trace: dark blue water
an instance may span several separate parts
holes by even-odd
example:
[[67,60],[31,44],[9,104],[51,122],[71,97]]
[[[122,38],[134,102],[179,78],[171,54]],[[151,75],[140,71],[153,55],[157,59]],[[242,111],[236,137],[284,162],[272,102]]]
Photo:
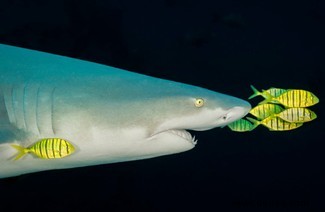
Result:
[[[0,43],[15,45],[92,61],[158,77],[200,86],[246,99],[251,93],[250,84],[266,89],[272,86],[284,88],[297,88],[313,91],[320,99],[320,103],[312,108],[318,115],[317,119],[296,130],[285,132],[271,132],[261,126],[249,133],[235,133],[226,128],[194,133],[199,140],[197,147],[189,152],[147,160],[75,169],[44,172],[0,181],[0,208],[7,206],[13,210],[39,209],[73,211],[82,210],[97,211],[102,208],[108,211],[325,211],[324,198],[325,156],[323,112],[324,80],[325,61],[324,56],[325,21],[324,2],[320,0],[273,1],[213,1],[174,0],[140,1],[124,0],[90,1],[68,0],[46,1],[0,0]],[[260,99],[254,99],[253,104]]]

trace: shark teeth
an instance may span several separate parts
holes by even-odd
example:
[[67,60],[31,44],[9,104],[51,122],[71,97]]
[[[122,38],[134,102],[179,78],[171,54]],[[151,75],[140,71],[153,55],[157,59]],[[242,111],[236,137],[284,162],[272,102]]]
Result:
[[188,131],[184,130],[167,130],[170,132],[183,138],[184,138],[184,139],[189,141],[195,145],[196,145],[198,140],[194,138],[196,137],[194,135],[192,138],[192,136]]
[[195,136],[193,136],[192,141],[193,144],[196,145],[198,140],[199,139],[195,139]]

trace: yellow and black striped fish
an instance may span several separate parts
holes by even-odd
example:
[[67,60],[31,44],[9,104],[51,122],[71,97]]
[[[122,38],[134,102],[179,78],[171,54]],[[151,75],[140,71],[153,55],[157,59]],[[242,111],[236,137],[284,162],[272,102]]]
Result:
[[279,105],[275,104],[261,104],[251,109],[249,113],[253,115],[260,120],[262,120],[272,115],[277,114],[285,110],[284,109],[284,108]]
[[241,132],[251,131],[254,127],[252,123],[244,119],[240,119],[236,121],[231,123],[232,124],[227,125],[232,131]]
[[252,122],[254,126],[253,129],[254,129],[259,125],[261,124],[268,128],[269,130],[274,131],[286,131],[295,129],[303,125],[303,123],[288,122],[278,117],[271,116],[261,121],[248,117],[247,118],[248,120]]
[[313,120],[317,118],[317,117],[316,113],[306,108],[289,108],[277,114],[274,115],[284,120],[290,122],[308,122]]
[[318,97],[312,93],[308,91],[295,89],[296,90],[289,90],[286,92],[277,97],[273,97],[272,95],[266,93],[265,97],[266,99],[260,103],[258,104],[263,104],[271,102],[281,104],[287,107],[308,107],[317,104],[319,101]]
[[12,147],[16,149],[18,153],[14,159],[14,160],[18,160],[26,154],[31,153],[40,158],[45,159],[51,159],[62,158],[67,156],[73,153],[75,150],[74,146],[66,140],[58,138],[45,138],[37,142],[26,148],[16,144],[11,144]]
[[266,98],[266,95],[269,94],[274,97],[278,97],[279,96],[287,91],[286,89],[279,88],[275,88],[273,87],[266,90],[262,90],[262,92],[259,91],[252,85],[250,86],[254,93],[247,99],[251,99],[257,96],[264,96],[262,97]]

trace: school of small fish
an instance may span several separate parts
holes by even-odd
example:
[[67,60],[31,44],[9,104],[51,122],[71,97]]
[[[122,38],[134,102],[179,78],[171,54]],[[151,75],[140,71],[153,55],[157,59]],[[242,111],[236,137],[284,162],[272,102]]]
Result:
[[266,90],[258,91],[255,87],[250,85],[254,93],[247,99],[251,99],[257,96],[261,96],[266,98],[256,106],[250,110],[249,114],[256,118],[248,117],[235,121],[227,126],[233,131],[240,132],[245,132],[254,130],[257,126],[262,125],[272,131],[286,131],[295,129],[302,126],[305,122],[309,122],[317,118],[316,113],[307,108],[316,104],[320,101],[317,96],[311,92],[299,89],[294,89],[270,88]]

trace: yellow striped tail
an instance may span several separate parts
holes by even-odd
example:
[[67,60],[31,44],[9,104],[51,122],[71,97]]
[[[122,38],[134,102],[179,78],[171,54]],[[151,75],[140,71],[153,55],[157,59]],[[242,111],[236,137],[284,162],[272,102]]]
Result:
[[19,145],[15,144],[11,144],[11,146],[17,150],[18,152],[15,158],[14,159],[15,161],[19,159],[25,155],[27,152],[28,154],[28,149],[25,148]]
[[248,121],[249,119],[250,123],[251,121],[253,125],[250,130],[251,131],[255,129],[255,128],[261,124],[261,122],[255,119],[248,117],[246,117]]
[[263,89],[263,96],[265,99],[259,103],[258,102],[259,105],[264,104],[266,104],[272,102],[273,104],[274,97],[270,94],[267,92],[266,93]]
[[250,85],[250,86],[254,93],[247,99],[251,99],[257,96],[261,95],[261,91],[260,93],[253,85]]

